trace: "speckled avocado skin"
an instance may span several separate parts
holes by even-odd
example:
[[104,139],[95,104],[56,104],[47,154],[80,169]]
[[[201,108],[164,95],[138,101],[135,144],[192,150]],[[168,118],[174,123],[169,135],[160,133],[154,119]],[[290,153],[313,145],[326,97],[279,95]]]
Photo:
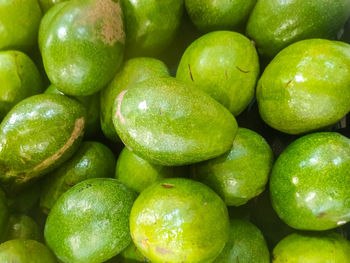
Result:
[[230,222],[229,240],[226,245],[224,249],[218,257],[214,261],[214,263],[270,263],[270,254],[263,236],[259,229],[251,223],[247,221],[238,219],[232,219]]
[[33,240],[28,240],[16,239],[5,242],[0,245],[0,262],[6,262],[35,263],[57,263],[56,259],[50,250],[44,245],[38,242]]
[[340,120],[350,109],[350,45],[340,42],[318,39],[310,39],[301,41],[290,46],[279,53],[267,67],[261,77],[258,83],[256,94],[260,115],[265,122],[272,127],[280,131],[291,134],[299,134],[322,128],[333,124]]
[[25,54],[19,51],[2,51],[0,54],[0,102],[0,120],[4,118],[4,117],[13,106],[25,98],[42,92],[43,90],[42,80],[39,72],[33,61]]
[[248,38],[236,32],[224,31],[217,31],[205,35],[194,41],[186,50],[182,57],[176,74],[176,78],[184,81],[193,84],[207,93],[227,108],[235,117],[245,109],[253,98],[256,84],[259,73],[259,59],[255,48]]
[[136,197],[134,192],[115,179],[107,178],[94,178],[83,181],[70,189],[60,197],[52,209],[46,222],[44,234],[47,244],[61,261],[65,262],[86,263],[98,263],[106,261],[116,255],[128,246],[131,240],[129,229],[129,216],[133,202]]
[[259,53],[263,56],[271,58],[275,56],[280,50],[295,42],[306,39],[315,38],[333,38],[342,27],[349,16],[350,12],[350,1],[346,0],[328,1],[330,0],[291,0],[287,1],[283,0],[259,0],[255,6],[250,16],[246,30],[247,36],[254,40],[257,46]]
[[113,123],[123,143],[138,155],[152,163],[171,166],[188,164],[206,160],[220,155],[229,150],[237,131],[237,123],[232,114],[221,105],[204,92],[194,87],[189,86],[182,82],[173,78],[159,78],[146,80],[121,93],[115,102],[113,110]]
[[272,151],[270,147],[263,137],[256,133],[248,129],[243,128],[239,128],[231,148],[228,152],[216,158],[193,165],[192,172],[193,178],[206,184],[214,190],[221,196],[227,205],[232,206],[239,206],[244,204],[249,200],[264,191],[274,159]]
[[39,225],[31,218],[29,216],[17,214],[14,214],[10,216],[6,231],[4,240],[11,240],[15,239],[32,240],[41,241],[42,234],[40,230]]
[[52,173],[47,176],[42,183],[40,202],[41,208],[48,212],[52,207],[60,196],[74,185],[84,180],[91,178],[96,178],[113,177],[116,164],[116,159],[112,151],[106,146],[101,143],[92,141],[87,141],[82,143],[78,151],[74,154],[72,158],[67,161],[58,168]]
[[270,189],[272,205],[280,218],[293,228],[303,230],[325,230],[334,228],[350,221],[350,190],[348,186],[350,183],[350,139],[347,138],[337,133],[324,132],[307,135],[297,140],[287,147],[277,160],[272,170],[270,182]]
[[185,0],[186,9],[191,19],[198,29],[204,32],[219,30],[228,30],[237,29],[244,25],[248,19],[249,15],[257,1],[258,0],[224,0],[220,1],[204,0]]
[[15,49],[22,50],[26,51],[32,47],[36,44],[38,31],[39,26],[42,15],[40,7],[37,0],[8,0],[6,1],[1,1],[0,6],[0,50],[4,50]]
[[157,59],[151,58],[141,57],[143,58],[134,58],[126,61],[121,69],[117,74],[109,85],[101,91],[100,99],[101,111],[100,115],[101,127],[104,134],[107,138],[115,142],[120,142],[119,137],[114,127],[112,114],[113,108],[114,103],[117,97],[122,91],[131,87],[137,83],[150,78],[161,77],[165,77],[170,76],[169,71],[166,65],[161,61]]
[[59,90],[68,95],[81,96],[86,96],[95,93],[101,89],[113,78],[122,62],[124,49],[125,36],[123,20],[123,15],[119,1],[105,0],[73,0],[68,2],[64,2],[59,4],[53,8],[45,15],[40,27],[39,38],[39,44],[46,72],[50,80]]
[[156,183],[151,186],[141,193],[134,203],[130,217],[130,229],[133,240],[135,244],[140,250],[151,262],[158,263],[166,262],[173,263],[189,262],[196,263],[212,262],[218,255],[224,247],[228,238],[229,228],[229,222],[227,209],[223,201],[208,187],[198,182],[187,179],[177,178],[169,178]]
[[0,126],[0,179],[5,191],[10,192],[15,191],[36,178],[49,172],[71,157],[78,148],[83,137],[86,117],[85,109],[79,102],[60,95],[42,94],[30,97],[17,104],[5,117]]
[[350,242],[345,239],[338,234],[334,233],[315,233],[311,234],[303,233],[295,233],[286,237],[281,241],[278,244],[274,249],[272,263],[299,263],[301,262],[314,263],[330,262],[335,263],[350,263]]
[[184,0],[121,0],[125,16],[126,32],[127,37],[126,42],[126,52],[129,57],[146,56],[153,56],[162,52],[172,41],[180,25],[184,7]]

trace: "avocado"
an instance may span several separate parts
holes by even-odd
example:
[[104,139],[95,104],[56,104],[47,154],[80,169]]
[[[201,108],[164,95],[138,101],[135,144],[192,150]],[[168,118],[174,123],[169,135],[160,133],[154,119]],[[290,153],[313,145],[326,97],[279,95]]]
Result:
[[120,260],[115,262],[118,263],[125,263],[144,262],[149,262],[147,258],[144,256],[142,254],[138,248],[137,250],[137,248],[133,242],[131,242],[129,246],[124,250],[120,253]]
[[42,13],[45,13],[52,7],[57,4],[68,0],[38,0],[39,3],[42,11],[44,12]]
[[10,240],[17,239],[31,240],[35,240],[40,242],[42,238],[42,234],[38,224],[30,217],[26,215],[20,214],[13,214],[9,217],[9,221],[5,232],[5,236],[4,241]]

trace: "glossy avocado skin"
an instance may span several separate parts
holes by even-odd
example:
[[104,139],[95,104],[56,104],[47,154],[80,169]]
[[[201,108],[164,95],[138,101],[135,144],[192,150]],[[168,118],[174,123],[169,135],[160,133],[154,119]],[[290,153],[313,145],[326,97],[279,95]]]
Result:
[[220,197],[215,194],[211,189],[200,183],[188,179],[176,178],[168,178],[154,184],[142,192],[136,200],[133,206],[130,217],[130,229],[133,240],[138,249],[152,262],[156,263],[165,262],[177,263],[184,262],[212,262],[218,255],[224,247],[228,238],[229,226],[229,221],[227,209]]
[[257,1],[258,0],[226,0],[220,1],[204,0],[185,0],[186,9],[191,19],[198,29],[204,32],[214,31],[219,30],[227,30],[238,29],[243,26],[247,22],[249,15]]
[[170,45],[180,25],[184,7],[184,0],[121,0],[123,11],[125,15],[126,43],[126,52],[128,57],[149,56],[153,56],[160,53],[169,45]]
[[42,234],[40,230],[39,226],[33,219],[28,216],[19,214],[12,214],[9,219],[8,226],[7,224],[7,229],[4,240],[22,239],[25,240],[35,240],[40,242],[42,238]]
[[350,111],[350,91],[349,87],[350,79],[350,45],[342,42],[332,41],[320,39],[310,39],[301,41],[290,46],[279,53],[266,68],[258,83],[256,94],[260,114],[262,118],[267,124],[276,129],[285,133],[294,134],[298,134],[307,132],[326,127],[335,123]]
[[206,34],[193,42],[186,50],[182,57],[175,77],[188,83],[193,84],[211,96],[226,107],[235,116],[239,115],[248,105],[253,98],[256,84],[259,73],[259,59],[255,48],[248,38],[236,32],[224,31],[219,31]]
[[229,150],[237,131],[237,122],[231,113],[208,95],[197,88],[189,86],[184,83],[173,78],[160,78],[158,79],[149,79],[137,84],[131,88],[120,93],[114,105],[113,112],[113,123],[121,139],[127,147],[141,157],[155,164],[172,166],[189,164],[213,158],[220,155]]
[[84,181],[74,186],[61,196],[55,204],[50,213],[46,222],[44,234],[46,242],[50,248],[60,260],[64,262],[88,263],[100,263],[112,258],[128,246],[131,240],[129,229],[129,216],[136,194],[130,189],[121,183],[114,179],[108,178],[92,178]]
[[259,53],[265,57],[272,58],[280,51],[284,48],[293,43],[301,40],[315,38],[334,38],[338,32],[343,26],[350,14],[350,2],[346,0],[331,1],[327,0],[291,0],[287,1],[283,0],[259,0],[255,6],[251,14],[247,25],[246,32],[247,36],[251,38],[256,43]]
[[27,98],[16,105],[5,117],[0,126],[0,180],[6,192],[16,191],[37,178],[49,172],[71,157],[80,145],[84,132],[86,116],[85,108],[78,102],[60,95],[45,94],[41,94]]
[[43,90],[42,80],[39,72],[33,61],[25,54],[23,52],[10,50],[12,51],[0,51],[0,81],[1,85],[0,92],[0,119],[1,121],[11,108],[20,101],[27,97],[41,93]]
[[131,87],[137,83],[150,78],[165,77],[170,76],[169,71],[166,65],[161,61],[157,59],[145,57],[138,58],[134,58],[126,61],[120,70],[109,85],[101,91],[100,96],[101,113],[100,114],[101,127],[104,134],[107,138],[115,142],[120,142],[120,139],[114,127],[112,114],[113,108],[114,103],[120,92]]
[[124,49],[125,36],[123,20],[123,15],[119,1],[107,0],[74,0],[58,4],[45,15],[40,27],[39,38],[39,45],[43,60],[46,72],[50,80],[59,90],[68,95],[79,96],[86,96],[97,92],[101,89],[113,78],[122,62]]
[[350,263],[350,242],[345,239],[338,234],[331,232],[327,233],[295,233],[288,236],[278,243],[273,252],[273,263],[281,263],[285,262],[292,263],[298,263],[302,262],[315,263],[327,262],[338,263]]
[[192,172],[193,178],[206,184],[214,190],[221,196],[227,205],[232,206],[239,206],[244,204],[249,200],[264,191],[273,163],[273,154],[270,147],[263,137],[251,130],[243,128],[239,128],[231,149],[226,153],[213,159],[193,165]]
[[47,176],[42,183],[42,191],[40,199],[40,206],[45,212],[49,212],[50,210],[61,195],[77,183],[90,178],[98,178],[113,177],[116,164],[116,159],[112,151],[106,146],[101,143],[93,141],[86,141],[81,144],[79,149],[72,157],[53,172],[47,175]]
[[277,160],[272,170],[270,182],[270,189],[272,205],[280,218],[293,228],[301,230],[326,230],[334,228],[344,224],[350,220],[350,190],[348,186],[350,183],[350,140],[337,133],[326,132],[307,135],[297,140],[287,147]]

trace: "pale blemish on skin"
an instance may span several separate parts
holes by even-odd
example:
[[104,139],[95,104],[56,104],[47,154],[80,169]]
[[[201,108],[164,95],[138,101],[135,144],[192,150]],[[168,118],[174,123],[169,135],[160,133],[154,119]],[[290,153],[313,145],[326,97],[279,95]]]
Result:
[[124,117],[121,113],[121,104],[124,96],[128,90],[125,90],[123,91],[118,95],[117,100],[118,104],[117,105],[117,112],[115,116],[115,118],[119,118],[122,123],[125,124],[126,121]]

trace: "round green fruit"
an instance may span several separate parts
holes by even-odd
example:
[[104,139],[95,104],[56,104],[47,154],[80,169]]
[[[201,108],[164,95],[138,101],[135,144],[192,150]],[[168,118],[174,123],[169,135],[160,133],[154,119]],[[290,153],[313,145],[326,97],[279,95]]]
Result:
[[68,0],[39,0],[39,3],[43,12],[44,13],[45,13],[52,7],[57,4]]
[[277,160],[274,166],[271,174],[270,185],[271,198],[272,204],[279,217],[290,226],[296,229],[305,230],[325,230],[335,228],[350,221],[350,188],[347,186],[350,185],[350,139],[347,138],[337,133],[328,133],[315,133],[300,138],[287,147]]
[[28,240],[32,240],[41,241],[42,237],[42,235],[38,224],[31,218],[29,216],[17,214],[14,214],[10,216],[9,220],[5,234],[5,240],[21,239]]
[[152,185],[142,192],[136,200],[132,208],[130,219],[130,229],[133,240],[136,246],[141,252],[145,256],[152,262],[156,263],[169,262],[175,263],[186,262],[212,262],[219,254],[224,247],[228,239],[229,227],[229,221],[227,209],[222,199],[218,196],[208,187],[200,183],[187,179],[173,178],[171,179],[165,179]]
[[50,248],[62,262],[87,263],[100,263],[112,258],[128,246],[131,240],[129,226],[129,217],[132,205],[136,196],[134,192],[116,180],[109,178],[94,178],[83,181],[70,189],[60,197],[53,207],[47,219],[44,233],[46,242]]
[[148,262],[148,259],[144,256],[142,254],[138,248],[137,250],[137,248],[133,242],[131,242],[129,246],[124,250],[120,253],[120,261],[116,261],[119,263],[129,263],[144,262]]
[[205,35],[194,41],[186,50],[182,57],[176,74],[176,78],[184,81],[184,82],[193,84],[211,96],[226,107],[232,114],[236,116],[242,112],[248,105],[253,98],[256,84],[259,73],[259,59],[255,48],[248,38],[236,32],[224,31],[217,31]]

